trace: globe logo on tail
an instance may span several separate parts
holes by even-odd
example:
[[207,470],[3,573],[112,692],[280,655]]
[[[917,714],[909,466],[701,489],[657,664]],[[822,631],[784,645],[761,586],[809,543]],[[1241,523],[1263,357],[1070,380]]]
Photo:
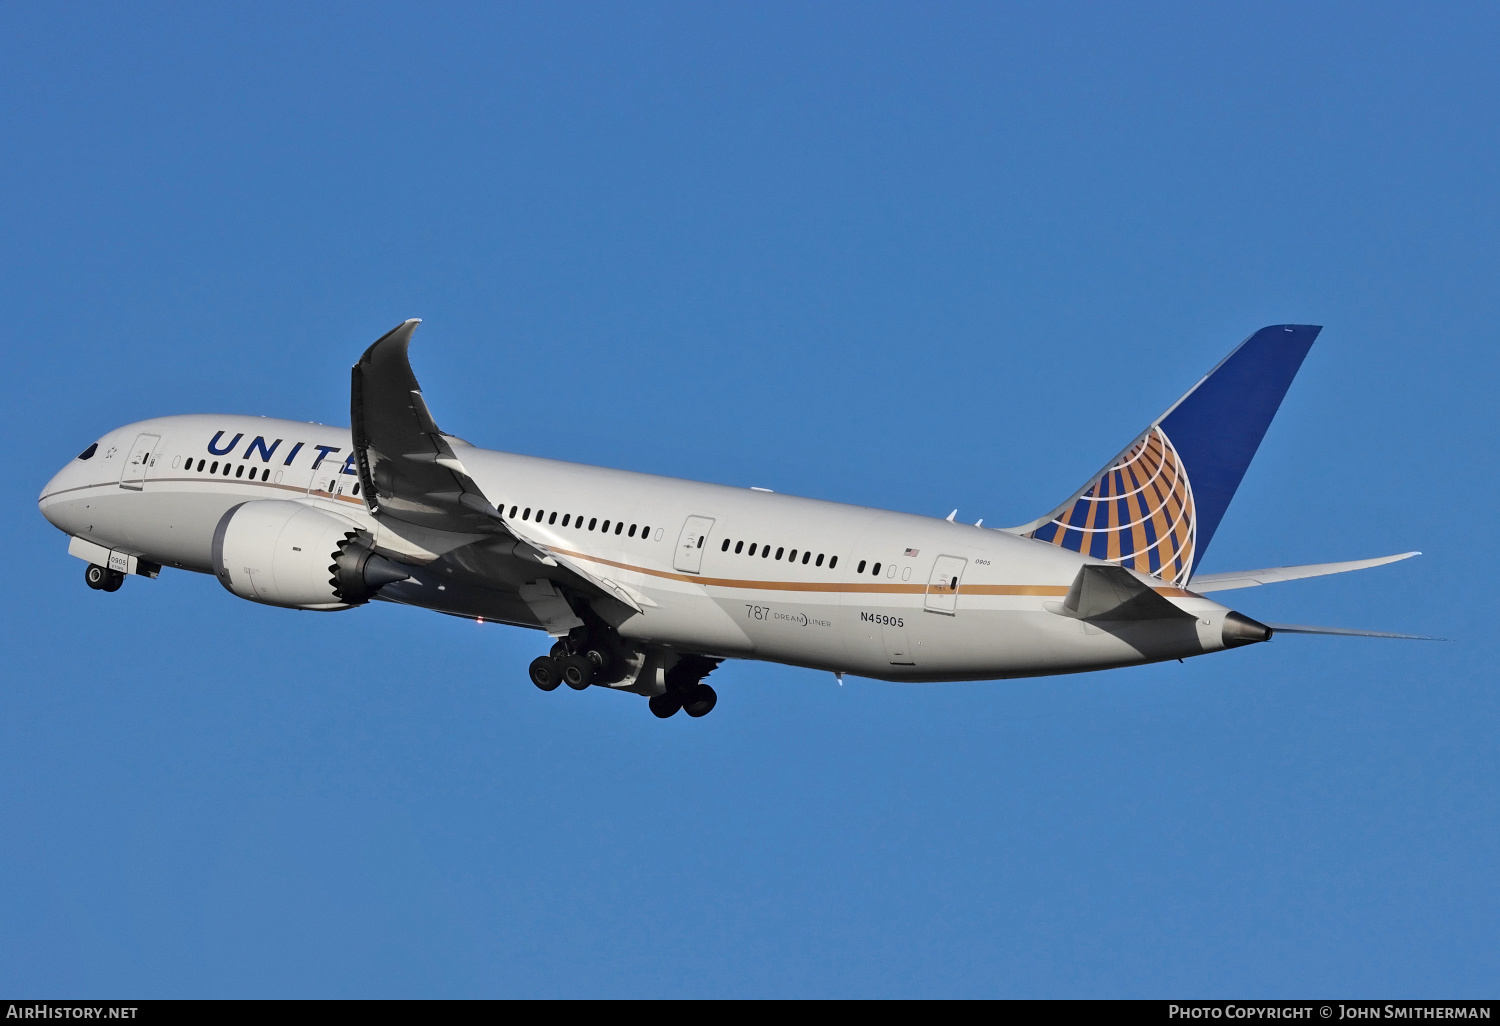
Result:
[[1026,535],[1186,587],[1193,571],[1196,536],[1196,519],[1192,488],[1182,459],[1159,424],[1137,440],[1085,489]]

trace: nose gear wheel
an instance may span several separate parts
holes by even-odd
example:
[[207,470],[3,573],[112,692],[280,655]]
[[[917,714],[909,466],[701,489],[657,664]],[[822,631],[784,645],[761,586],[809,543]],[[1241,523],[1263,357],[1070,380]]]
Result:
[[119,571],[94,564],[89,564],[85,571],[85,582],[90,589],[111,592],[117,591],[123,584],[125,575]]

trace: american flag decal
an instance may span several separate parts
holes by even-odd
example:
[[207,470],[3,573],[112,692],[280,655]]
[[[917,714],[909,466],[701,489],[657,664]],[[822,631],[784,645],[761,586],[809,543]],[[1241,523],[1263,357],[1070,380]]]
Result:
[[903,554],[907,557],[915,557],[919,555],[919,550],[915,548],[906,548]]

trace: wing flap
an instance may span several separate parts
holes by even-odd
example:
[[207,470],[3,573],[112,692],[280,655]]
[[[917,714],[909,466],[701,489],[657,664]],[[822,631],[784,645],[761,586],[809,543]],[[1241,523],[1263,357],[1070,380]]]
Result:
[[587,569],[576,560],[553,549],[541,540],[530,537],[520,530],[510,520],[504,520],[506,528],[518,541],[518,549],[523,545],[537,561],[561,568],[571,573],[590,588],[627,608],[630,613],[643,613],[643,604],[655,604],[641,602],[634,593],[619,583]]

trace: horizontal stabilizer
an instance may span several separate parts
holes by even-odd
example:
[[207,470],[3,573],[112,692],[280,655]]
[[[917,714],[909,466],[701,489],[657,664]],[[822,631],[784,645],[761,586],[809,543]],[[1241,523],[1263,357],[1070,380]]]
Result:
[[1081,567],[1064,600],[1054,611],[1079,619],[1113,621],[1194,618],[1194,614],[1185,612],[1163,597],[1124,567],[1105,564],[1090,564]]
[[1419,550],[1394,555],[1360,560],[1197,575],[1190,581],[1189,589],[1200,594],[1251,587],[1267,584],[1341,573],[1383,565],[1420,555]]
[[1438,641],[1447,640],[1441,638],[1398,633],[1290,624],[1272,624],[1265,624],[1275,633],[1367,637],[1409,640],[1427,640]]

